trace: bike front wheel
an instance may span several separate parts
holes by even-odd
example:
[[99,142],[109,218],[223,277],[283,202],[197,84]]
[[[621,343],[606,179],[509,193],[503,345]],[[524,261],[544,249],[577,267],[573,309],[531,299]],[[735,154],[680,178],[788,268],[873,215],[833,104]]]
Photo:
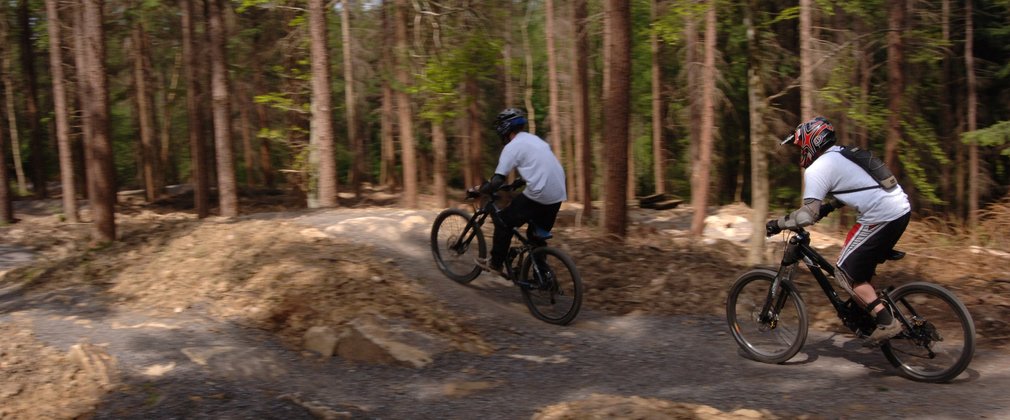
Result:
[[446,276],[455,281],[464,284],[468,283],[480,275],[482,270],[476,263],[475,258],[485,258],[487,254],[485,239],[479,226],[471,221],[471,216],[465,211],[458,209],[447,209],[440,213],[434,221],[431,232],[431,249],[437,266]]
[[749,358],[766,363],[783,363],[796,355],[804,344],[808,331],[808,322],[804,302],[791,282],[782,281],[773,298],[770,290],[777,273],[767,269],[755,269],[744,274],[738,278],[728,294],[726,311],[727,319],[732,335],[742,350]]
[[538,319],[552,324],[566,325],[573,321],[578,314],[582,303],[583,289],[580,275],[574,263],[569,256],[556,248],[540,247],[531,251],[529,256],[524,261],[520,271],[520,286],[524,300],[532,314]]
[[975,329],[971,315],[955,295],[943,287],[928,283],[917,282],[901,286],[890,292],[889,296],[896,306],[895,316],[906,321],[904,331],[882,345],[882,351],[891,364],[897,368],[902,375],[914,380],[926,382],[949,382],[962,373],[972,360],[975,348]]

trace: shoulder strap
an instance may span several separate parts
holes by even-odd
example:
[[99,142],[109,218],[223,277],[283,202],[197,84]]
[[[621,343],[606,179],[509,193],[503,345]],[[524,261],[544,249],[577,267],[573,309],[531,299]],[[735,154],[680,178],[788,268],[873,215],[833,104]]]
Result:
[[[851,189],[836,191],[829,192],[834,195],[841,194],[845,194],[869,190],[880,188],[883,188],[878,182],[877,185]],[[873,177],[866,169],[860,165],[848,154],[849,146],[839,146],[843,150],[829,150],[829,152],[834,151],[839,153],[846,158],[851,161],[855,163],[869,175]]]

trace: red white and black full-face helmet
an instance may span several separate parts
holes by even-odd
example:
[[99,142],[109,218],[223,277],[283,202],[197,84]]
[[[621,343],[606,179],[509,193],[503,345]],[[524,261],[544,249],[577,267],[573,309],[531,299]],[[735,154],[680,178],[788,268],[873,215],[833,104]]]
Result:
[[806,168],[827,149],[835,144],[836,138],[833,126],[825,117],[816,117],[811,120],[797,126],[793,135],[787,138],[783,143],[784,144],[791,142],[800,148],[800,167]]

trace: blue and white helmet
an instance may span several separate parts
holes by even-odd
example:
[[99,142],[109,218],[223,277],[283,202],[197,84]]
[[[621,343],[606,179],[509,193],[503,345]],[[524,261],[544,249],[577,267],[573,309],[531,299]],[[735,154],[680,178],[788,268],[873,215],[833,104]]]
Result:
[[527,120],[523,111],[516,108],[507,108],[498,114],[494,124],[494,128],[503,142],[507,142],[511,133],[522,130],[526,127]]

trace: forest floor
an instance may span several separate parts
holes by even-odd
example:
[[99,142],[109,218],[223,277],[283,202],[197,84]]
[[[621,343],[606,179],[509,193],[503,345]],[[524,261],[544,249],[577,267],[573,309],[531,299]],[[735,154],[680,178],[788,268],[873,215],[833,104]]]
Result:
[[[17,223],[0,229],[0,418],[150,417],[277,418],[577,418],[594,417],[677,418],[875,417],[880,403],[905,405],[903,416],[994,417],[1010,415],[1010,399],[1003,393],[1010,381],[1010,245],[992,241],[992,247],[966,247],[964,237],[935,221],[914,222],[898,247],[909,253],[905,260],[880,266],[877,277],[886,285],[922,280],[938,283],[955,292],[975,318],[979,348],[972,366],[953,385],[928,385],[900,379],[878,352],[862,349],[840,323],[811,279],[799,281],[814,326],[803,353],[787,366],[762,365],[740,357],[724,323],[725,294],[737,275],[746,270],[747,208],[739,204],[713,210],[704,239],[686,236],[691,210],[633,210],[628,241],[619,246],[579,223],[577,206],[564,207],[551,244],[571,253],[587,286],[583,312],[572,326],[556,327],[534,320],[522,305],[518,289],[486,273],[466,287],[440,275],[427,248],[429,228],[438,210],[426,200],[420,211],[396,208],[395,196],[379,192],[364,200],[344,199],[342,208],[319,211],[296,209],[287,196],[260,194],[242,201],[243,217],[195,219],[184,196],[146,205],[124,194],[117,217],[120,241],[100,247],[89,246],[89,225],[61,223],[58,200],[16,202]],[[417,347],[414,358],[384,357],[356,360],[353,352],[330,358],[305,350],[307,332],[315,327],[346,333],[377,325]],[[843,234],[823,225],[814,231],[814,242],[829,260],[836,257]],[[997,206],[985,220],[992,238],[1009,238],[1010,212]],[[781,247],[769,246],[772,262]]]

